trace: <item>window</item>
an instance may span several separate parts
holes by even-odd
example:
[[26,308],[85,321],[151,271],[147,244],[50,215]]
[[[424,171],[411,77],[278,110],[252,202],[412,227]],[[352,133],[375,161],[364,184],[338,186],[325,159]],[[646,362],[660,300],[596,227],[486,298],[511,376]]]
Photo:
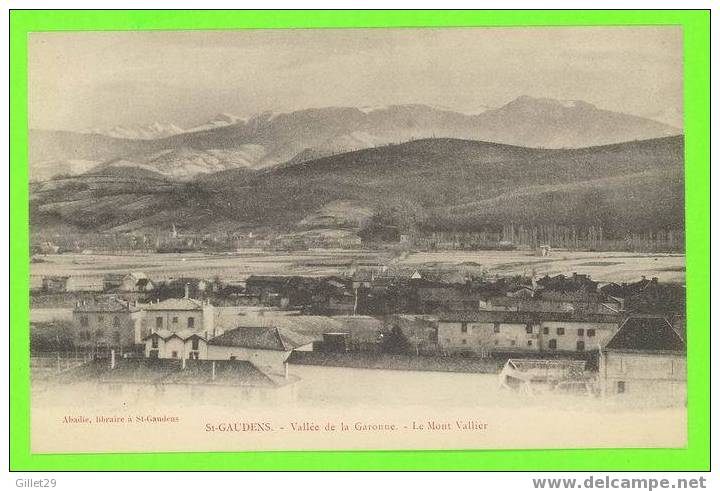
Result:
[[527,324],[526,327],[526,333],[528,334],[532,334],[533,332],[533,328],[532,324]]
[[580,328],[581,329],[577,329],[577,335],[580,336],[584,336],[584,329]]
[[80,317],[80,325],[83,327],[87,327],[89,324],[88,316],[84,315]]
[[157,349],[159,345],[158,336],[153,336],[151,345],[153,349]]
[[576,344],[576,347],[577,351],[584,351],[585,349],[585,342],[581,340],[578,340]]
[[89,341],[90,339],[90,332],[86,330],[82,330],[79,334],[80,340],[85,341]]
[[468,328],[467,323],[463,322],[462,324],[461,322],[461,331],[462,333],[466,333],[468,332]]
[[178,322],[178,317],[173,317],[172,319],[172,323],[175,324],[179,323]]
[[467,340],[466,339],[462,339],[462,341],[461,341],[463,345],[467,344]]
[[500,323],[494,323],[494,333],[500,333]]
[[550,339],[548,343],[548,348],[553,350],[557,349],[557,340],[553,339]]
[[532,340],[528,340],[527,342],[527,346],[532,346],[533,344]]
[[235,360],[237,359],[236,356],[232,355],[228,358],[231,360]]
[[104,316],[102,315],[98,315],[97,320],[98,324],[103,324],[104,322]]
[[437,342],[438,340],[438,335],[436,330],[434,330],[430,332],[428,336],[429,341],[433,342]]
[[190,330],[191,329],[195,327],[195,321],[194,317],[188,317],[187,322],[187,326]]
[[563,328],[557,328],[556,332],[558,336],[559,335],[564,335],[565,333],[565,329]]
[[516,341],[515,340],[511,340],[510,343],[511,346],[515,346],[516,345]]
[[594,337],[595,335],[595,329],[588,329],[587,332],[587,336],[590,337]]
[[617,392],[618,394],[623,393],[626,391],[626,386],[625,381],[617,381]]
[[113,319],[113,327],[120,327],[120,319],[118,316],[114,316]]
[[193,352],[191,352],[189,356],[189,359],[195,360],[199,359],[199,353],[195,351]]
[[192,350],[198,350],[199,348],[199,339],[197,338],[193,338],[192,341]]
[[121,342],[121,333],[118,331],[114,331],[113,334],[113,342],[115,345],[119,345]]
[[497,340],[495,340],[494,343],[494,345],[497,345],[495,346],[499,345],[499,341]]
[[96,339],[100,339],[104,337],[104,330],[100,328],[99,328],[95,330],[95,337]]
[[178,351],[172,351],[171,357],[174,358],[178,358]]
[[548,333],[549,335],[549,328],[547,327],[543,327],[543,334],[547,335]]
[[155,322],[156,328],[162,328],[163,324],[163,318],[161,317],[156,317]]

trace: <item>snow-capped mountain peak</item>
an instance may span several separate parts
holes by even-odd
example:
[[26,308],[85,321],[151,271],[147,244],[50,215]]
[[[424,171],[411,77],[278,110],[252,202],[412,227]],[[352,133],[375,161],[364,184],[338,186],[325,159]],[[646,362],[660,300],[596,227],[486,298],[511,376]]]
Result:
[[168,137],[184,132],[184,129],[172,123],[155,122],[145,126],[141,125],[126,126],[122,124],[109,129],[95,129],[85,132],[88,133],[98,134],[117,138],[139,140],[150,140]]
[[222,112],[217,114],[204,123],[186,130],[188,133],[208,130],[247,122],[247,119],[227,112]]

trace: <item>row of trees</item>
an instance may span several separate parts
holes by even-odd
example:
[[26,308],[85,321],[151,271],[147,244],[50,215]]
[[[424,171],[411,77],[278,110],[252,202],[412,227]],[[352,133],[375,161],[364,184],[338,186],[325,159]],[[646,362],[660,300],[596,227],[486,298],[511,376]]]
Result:
[[553,224],[543,224],[534,226],[522,225],[510,224],[503,226],[502,240],[509,243],[527,246],[534,248],[544,244],[553,247],[580,250],[603,250],[608,251],[615,250],[645,252],[684,252],[684,231],[669,230],[645,231],[629,232],[618,238],[607,237],[602,226],[593,226],[583,229],[572,226]]

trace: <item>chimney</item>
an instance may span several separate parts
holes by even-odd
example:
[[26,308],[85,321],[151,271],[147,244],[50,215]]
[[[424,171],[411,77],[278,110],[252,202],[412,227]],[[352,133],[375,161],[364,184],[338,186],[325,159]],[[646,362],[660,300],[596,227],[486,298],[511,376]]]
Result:
[[111,363],[110,367],[112,369],[110,370],[115,369],[116,365],[115,356],[115,349],[111,350]]
[[184,294],[184,298],[188,299],[189,297],[189,283],[186,283],[185,286]]
[[182,358],[182,369],[185,370],[186,368],[186,359],[184,355]]
[[651,280],[653,284],[657,284],[658,282],[658,278],[656,277],[652,277]]

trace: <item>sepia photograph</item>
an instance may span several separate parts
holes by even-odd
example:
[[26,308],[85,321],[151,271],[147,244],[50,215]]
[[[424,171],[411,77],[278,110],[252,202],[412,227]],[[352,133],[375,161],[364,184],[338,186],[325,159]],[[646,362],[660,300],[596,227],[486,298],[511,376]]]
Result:
[[683,26],[639,26],[295,29],[33,32],[28,35],[31,444],[32,453],[203,452],[214,451],[685,448],[688,443]]

